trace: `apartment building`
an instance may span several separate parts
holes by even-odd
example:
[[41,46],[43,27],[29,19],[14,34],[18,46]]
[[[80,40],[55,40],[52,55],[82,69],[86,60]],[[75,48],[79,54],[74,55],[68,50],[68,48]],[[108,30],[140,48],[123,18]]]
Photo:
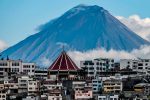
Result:
[[120,62],[120,69],[127,69],[128,68],[134,70],[132,71],[136,71],[140,74],[149,74],[150,76],[150,59],[140,59],[136,60],[128,59],[121,59]]
[[29,96],[32,95],[36,96],[39,95],[40,91],[40,82],[36,80],[29,80],[28,83],[28,94]]
[[33,76],[35,73],[35,63],[22,63],[22,72],[27,74],[28,75]]
[[145,94],[146,95],[150,95],[150,84],[148,83],[138,83],[140,84],[136,84],[134,87],[134,91],[137,93]]
[[102,80],[97,77],[94,79],[92,79],[92,91],[95,93],[102,91],[103,84]]
[[35,63],[27,63],[23,62],[20,60],[0,60],[0,79],[4,79],[5,77],[10,78],[11,74],[16,73],[14,74],[22,73],[22,72],[27,74],[31,76],[32,75],[34,75],[35,71]]
[[48,100],[62,100],[62,87],[63,87],[61,82],[48,79],[44,81],[43,86],[45,87],[47,88],[45,88],[47,92],[46,92],[43,94],[48,96]]
[[77,100],[87,100],[93,98],[92,85],[88,84],[84,81],[73,81],[72,85],[73,83],[74,95],[74,99]]
[[104,81],[103,84],[104,93],[120,93],[122,90],[123,86],[122,85],[122,81],[117,79],[108,79]]
[[98,100],[119,100],[119,95],[114,94],[108,95],[102,94],[104,95],[99,95],[98,98]]
[[46,68],[36,68],[35,71],[35,77],[38,79],[47,79],[48,73],[48,69]]
[[34,79],[28,76],[20,76],[18,79],[18,93],[25,93],[23,92],[27,93],[28,91],[28,81],[32,81]]
[[107,58],[100,58],[98,59],[90,60],[82,61],[80,62],[80,66],[81,68],[86,70],[88,72],[87,75],[87,76],[91,77],[95,77],[95,76],[100,74],[100,72],[105,72],[109,70],[114,69],[114,59],[109,58],[111,59]]

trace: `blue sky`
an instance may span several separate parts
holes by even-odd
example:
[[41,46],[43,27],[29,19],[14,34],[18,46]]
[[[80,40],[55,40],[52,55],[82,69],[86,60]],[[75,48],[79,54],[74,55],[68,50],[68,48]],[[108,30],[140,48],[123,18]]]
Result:
[[2,40],[6,42],[9,46],[13,45],[22,40],[28,36],[37,32],[36,29],[38,26],[47,22],[52,19],[57,17],[61,15],[68,10],[73,7],[80,4],[94,5],[98,5],[104,8],[109,11],[112,15],[117,16],[122,16],[127,17],[136,14],[140,16],[142,18],[150,17],[150,12],[149,14],[150,8],[149,3],[150,5],[150,0],[52,0],[54,1],[50,0],[0,0],[0,40]]

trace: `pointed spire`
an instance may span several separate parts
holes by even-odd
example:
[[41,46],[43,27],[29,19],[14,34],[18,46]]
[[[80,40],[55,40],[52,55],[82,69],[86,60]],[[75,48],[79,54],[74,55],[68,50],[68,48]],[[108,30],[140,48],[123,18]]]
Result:
[[61,71],[61,70],[65,71],[74,70],[78,70],[79,69],[69,56],[67,54],[64,50],[63,51],[59,56],[52,64],[49,68],[49,70],[54,70],[59,71],[57,70]]

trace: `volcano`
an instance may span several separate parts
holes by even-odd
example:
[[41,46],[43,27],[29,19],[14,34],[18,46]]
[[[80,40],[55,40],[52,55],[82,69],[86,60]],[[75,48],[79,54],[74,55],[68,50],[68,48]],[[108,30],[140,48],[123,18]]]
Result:
[[59,17],[55,19],[50,21],[43,25],[39,27],[39,32],[34,34],[28,37],[22,41],[11,47],[2,52],[1,54],[6,57],[7,55],[12,59],[21,59],[25,61],[34,62],[35,62],[40,65],[43,58],[44,59],[48,59],[52,61],[58,56],[61,51],[60,45],[65,45],[65,47],[66,51],[70,50],[85,51],[92,50],[98,48],[104,48],[107,50],[113,49],[116,50],[132,51],[133,49],[137,49],[142,45],[149,45],[150,43],[142,38],[132,31],[126,26],[117,19],[111,15],[108,11],[103,8],[96,5],[89,6],[85,5],[79,5],[69,10],[65,13]]

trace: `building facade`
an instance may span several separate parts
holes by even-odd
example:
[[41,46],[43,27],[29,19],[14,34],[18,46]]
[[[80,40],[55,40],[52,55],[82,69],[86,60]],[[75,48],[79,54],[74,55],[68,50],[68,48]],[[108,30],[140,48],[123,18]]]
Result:
[[81,61],[80,63],[80,67],[84,69],[88,72],[87,75],[89,77],[95,77],[95,76],[100,74],[101,72],[105,72],[110,70],[113,69],[114,69],[114,59],[102,58],[98,58],[100,59],[96,59],[88,61]]

